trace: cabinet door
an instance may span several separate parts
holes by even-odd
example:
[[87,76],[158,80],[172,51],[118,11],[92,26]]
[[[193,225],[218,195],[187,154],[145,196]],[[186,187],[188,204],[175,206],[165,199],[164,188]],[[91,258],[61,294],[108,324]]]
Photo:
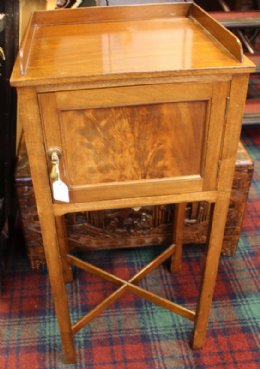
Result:
[[38,94],[43,124],[46,152],[50,147],[57,146],[62,149],[61,163],[61,178],[69,186],[71,202],[81,202],[104,199],[161,195],[215,189],[217,180],[217,168],[224,123],[224,116],[228,84],[221,82],[217,83],[183,83],[119,87],[98,89],[63,91]]

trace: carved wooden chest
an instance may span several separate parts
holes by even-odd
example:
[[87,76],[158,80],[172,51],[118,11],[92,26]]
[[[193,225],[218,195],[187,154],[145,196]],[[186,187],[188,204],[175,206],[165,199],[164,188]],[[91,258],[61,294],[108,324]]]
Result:
[[[138,211],[130,209],[98,211],[69,214],[65,217],[68,225],[70,245],[73,250],[99,249],[163,244],[171,239],[172,221],[174,208],[173,204],[143,208]],[[20,146],[16,174],[16,188],[20,211],[20,218],[30,264],[33,269],[41,269],[45,264],[45,259],[33,188],[25,145],[22,141]],[[238,242],[249,189],[253,173],[253,162],[241,142],[237,154],[236,168],[234,176],[231,199],[226,227],[222,253],[230,256],[235,254]],[[188,204],[186,212],[185,243],[193,243],[200,244],[206,241],[209,217],[209,205],[205,202]]]

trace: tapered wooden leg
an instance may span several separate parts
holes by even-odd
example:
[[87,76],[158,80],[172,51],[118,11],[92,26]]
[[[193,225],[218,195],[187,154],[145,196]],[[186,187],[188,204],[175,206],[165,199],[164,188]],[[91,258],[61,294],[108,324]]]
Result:
[[197,307],[194,330],[193,344],[193,348],[198,349],[203,346],[205,339],[208,320],[210,310],[215,286],[219,260],[222,247],[227,212],[229,204],[229,196],[225,194],[221,194],[216,201],[213,212],[212,226],[211,231],[208,248],[207,247],[204,269],[201,284],[199,302]]
[[186,203],[175,204],[175,212],[173,226],[173,243],[177,245],[176,246],[175,252],[172,257],[171,260],[171,272],[180,272],[181,268],[182,259],[183,237],[183,236],[185,221]]
[[[51,192],[42,131],[42,127],[38,105],[38,99],[36,90],[29,88],[25,88],[19,98],[19,106],[20,118],[23,125],[30,165],[34,189],[44,248],[47,263],[52,294],[54,300],[55,310],[60,330],[64,353],[65,362],[74,363],[76,360],[71,323],[70,319],[67,295],[65,287],[61,259],[58,242],[58,238],[55,219],[53,212],[53,202]],[[28,114],[28,106],[30,107]]]
[[47,212],[43,214],[39,213],[39,217],[41,226],[44,247],[52,293],[54,301],[56,315],[59,325],[64,354],[64,359],[66,363],[76,363],[76,357],[73,339],[72,326],[70,318],[67,294],[64,279],[61,259],[56,229],[55,219],[53,215]]
[[56,216],[55,219],[59,245],[62,263],[63,274],[65,282],[66,283],[70,283],[73,279],[72,269],[67,259],[67,255],[69,252],[69,248],[67,230],[65,222],[64,216]]
[[76,357],[73,339],[72,326],[70,318],[68,302],[64,279],[61,259],[57,235],[58,237],[54,216],[51,214],[45,213],[43,221],[40,213],[39,215],[41,226],[46,259],[47,263],[49,276],[55,308],[56,315],[59,325],[64,354],[64,359],[66,363],[76,363]]

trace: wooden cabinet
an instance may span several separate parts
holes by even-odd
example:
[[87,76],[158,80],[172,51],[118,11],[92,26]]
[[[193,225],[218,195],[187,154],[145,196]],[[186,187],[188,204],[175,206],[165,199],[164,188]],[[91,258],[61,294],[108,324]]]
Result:
[[[38,212],[58,320],[67,361],[76,361],[72,335],[118,297],[129,290],[164,306],[195,322],[193,345],[196,349],[203,344],[215,282],[233,176],[237,148],[249,74],[255,67],[243,54],[241,46],[235,36],[220,25],[193,3],[175,3],[158,5],[88,8],[34,13],[26,33],[12,76],[12,84],[17,87],[20,107],[19,112],[23,124]],[[139,206],[178,203],[174,239],[176,243],[175,260],[181,257],[181,221],[187,201],[207,201],[214,204],[212,214],[212,227],[197,311],[193,312],[154,296],[133,284],[174,251],[173,246],[150,266],[129,281],[123,281],[94,268],[68,254],[63,216],[73,212],[122,208],[139,208]],[[70,280],[70,263],[106,277],[122,287],[95,310],[71,326],[64,280]],[[59,176],[69,191],[69,200],[57,201],[52,190]],[[176,261],[173,270],[177,269]]]
[[68,187],[70,194],[70,204],[113,199],[171,195],[175,193],[216,190],[226,114],[230,99],[231,74],[247,73],[254,67],[247,59],[243,61],[242,51],[237,39],[214,21],[194,4],[174,4],[65,10],[34,13],[14,71],[12,80],[22,94],[21,100],[27,87],[37,100],[37,114],[42,123],[41,132],[44,141],[45,161],[49,163],[48,152],[50,148],[57,147],[61,150],[60,165],[61,177]]
[[224,82],[212,83],[171,83],[134,86],[63,91],[39,94],[38,98],[43,124],[43,130],[46,153],[50,147],[61,147],[61,176],[70,189],[70,202],[79,202],[126,197],[168,195],[174,192],[178,193],[216,189],[217,180],[217,160],[211,160],[220,156],[220,144],[222,135],[228,85]]

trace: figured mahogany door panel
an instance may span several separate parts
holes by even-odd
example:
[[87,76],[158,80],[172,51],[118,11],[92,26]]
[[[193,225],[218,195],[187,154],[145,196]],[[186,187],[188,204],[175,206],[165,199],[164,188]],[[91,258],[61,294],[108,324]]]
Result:
[[[38,95],[42,112],[46,151],[49,147],[57,146],[62,148],[61,172],[62,178],[69,187],[72,201],[85,201],[90,198],[93,200],[115,198],[122,195],[126,197],[164,195],[175,192],[180,193],[188,190],[192,192],[201,190],[205,186],[204,179],[205,170],[209,165],[207,161],[207,153],[218,151],[224,118],[214,123],[219,125],[213,136],[210,127],[214,85],[209,83],[194,85],[188,82],[185,86],[181,85],[140,86],[51,93]],[[216,183],[216,172],[213,166],[213,176]]]
[[178,102],[135,106],[87,109],[72,111],[64,111],[60,113],[62,147],[65,147],[64,156],[67,178],[71,186],[109,182],[119,182],[135,180],[153,179],[194,175],[200,175],[202,145],[204,134],[204,126],[207,104],[203,102]]

